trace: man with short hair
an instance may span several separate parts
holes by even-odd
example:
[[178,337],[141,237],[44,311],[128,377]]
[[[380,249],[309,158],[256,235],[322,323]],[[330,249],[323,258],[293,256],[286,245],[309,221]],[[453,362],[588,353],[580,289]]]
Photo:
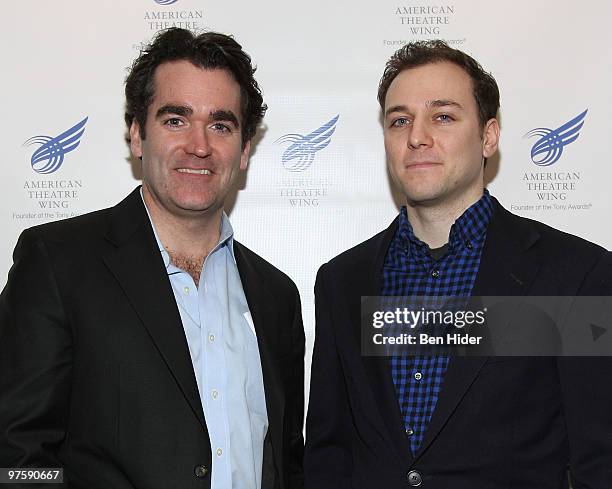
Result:
[[302,486],[303,359],[304,341],[299,295],[292,280],[237,241],[222,206],[239,173],[246,170],[251,141],[266,110],[249,57],[231,36],[209,32],[196,36],[181,28],[161,32],[133,64],[126,82],[126,117],[132,154],[142,160],[143,184],[113,208],[25,230],[17,243],[8,282],[0,298],[0,467],[64,467],[65,487],[89,489],[183,488],[297,488]]
[[362,298],[371,296],[430,297],[611,295],[612,273],[610,254],[603,248],[540,223],[510,214],[484,187],[484,164],[497,150],[500,130],[498,120],[499,94],[496,82],[473,58],[438,41],[408,43],[389,60],[380,83],[378,97],[383,113],[385,150],[392,179],[401,190],[406,202],[397,219],[384,231],[326,263],[318,272],[316,287],[316,331],[306,432],[305,487],[311,489],[422,487],[436,489],[486,488],[559,489],[568,486],[568,473],[574,488],[612,488],[612,394],[607,387],[612,369],[611,358],[502,357],[486,356],[462,357],[448,354],[416,355],[361,356]]

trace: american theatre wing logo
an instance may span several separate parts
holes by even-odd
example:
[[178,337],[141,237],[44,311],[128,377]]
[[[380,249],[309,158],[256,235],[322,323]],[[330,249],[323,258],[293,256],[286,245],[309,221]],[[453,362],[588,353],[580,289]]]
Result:
[[179,0],[154,0],[157,4],[162,5],[170,5],[175,3]]
[[275,141],[279,144],[290,143],[283,153],[281,158],[284,169],[294,172],[300,172],[306,170],[313,163],[316,153],[329,145],[332,137],[336,129],[336,124],[339,118],[339,114],[318,128],[306,135],[291,133],[284,135]]
[[558,161],[562,154],[564,147],[576,141],[580,134],[588,109],[587,109],[555,130],[541,127],[533,129],[526,133],[524,137],[538,137],[531,149],[531,157],[532,161],[535,165],[544,167],[552,165]]
[[25,141],[23,145],[28,146],[39,143],[40,147],[31,155],[31,165],[34,171],[40,174],[49,174],[58,170],[64,162],[64,158],[66,154],[74,150],[79,146],[81,137],[84,133],[88,117],[86,117],[79,122],[56,137],[44,136],[45,135],[34,136]]

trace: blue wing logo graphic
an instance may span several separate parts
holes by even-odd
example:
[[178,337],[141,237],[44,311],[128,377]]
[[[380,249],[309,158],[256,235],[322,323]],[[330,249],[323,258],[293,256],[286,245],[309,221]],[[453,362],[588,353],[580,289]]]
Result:
[[162,5],[170,5],[175,3],[179,0],[154,0],[157,4]]
[[558,128],[553,130],[548,128],[536,128],[526,133],[524,137],[538,137],[531,150],[531,158],[534,164],[538,166],[549,166],[557,162],[560,158],[563,152],[564,147],[574,142],[579,137],[588,109]]
[[284,169],[294,172],[298,172],[306,170],[311,165],[314,160],[315,154],[329,145],[332,137],[336,129],[336,124],[339,118],[339,114],[329,121],[305,136],[300,134],[292,133],[283,136],[275,141],[280,144],[287,143],[291,143],[283,153],[281,158]]
[[32,154],[31,161],[31,165],[34,171],[40,174],[49,174],[58,170],[61,166],[64,160],[64,156],[78,147],[80,143],[80,139],[84,132],[88,117],[86,117],[74,126],[54,138],[47,136],[35,136],[25,141],[23,145],[28,146],[35,144],[42,145]]

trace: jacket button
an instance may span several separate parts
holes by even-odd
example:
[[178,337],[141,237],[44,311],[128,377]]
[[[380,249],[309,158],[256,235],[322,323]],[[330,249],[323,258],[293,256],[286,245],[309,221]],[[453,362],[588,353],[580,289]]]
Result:
[[195,476],[198,478],[203,478],[207,476],[209,472],[209,469],[204,465],[196,465],[194,469]]
[[422,483],[422,478],[421,474],[417,471],[410,471],[407,475],[407,480],[410,485],[414,487],[420,486]]

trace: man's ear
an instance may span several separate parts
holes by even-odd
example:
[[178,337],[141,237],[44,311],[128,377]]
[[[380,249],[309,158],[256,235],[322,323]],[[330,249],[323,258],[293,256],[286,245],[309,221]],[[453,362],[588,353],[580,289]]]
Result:
[[242,150],[242,151],[240,159],[240,170],[246,170],[248,165],[248,162],[250,154],[251,140],[247,141]]
[[130,148],[132,153],[134,157],[142,159],[142,140],[140,131],[140,127],[136,119],[133,119],[129,129],[130,139]]
[[499,142],[500,130],[499,123],[496,118],[491,118],[485,125],[483,132],[483,146],[482,150],[484,158],[489,158],[493,156],[497,151]]

